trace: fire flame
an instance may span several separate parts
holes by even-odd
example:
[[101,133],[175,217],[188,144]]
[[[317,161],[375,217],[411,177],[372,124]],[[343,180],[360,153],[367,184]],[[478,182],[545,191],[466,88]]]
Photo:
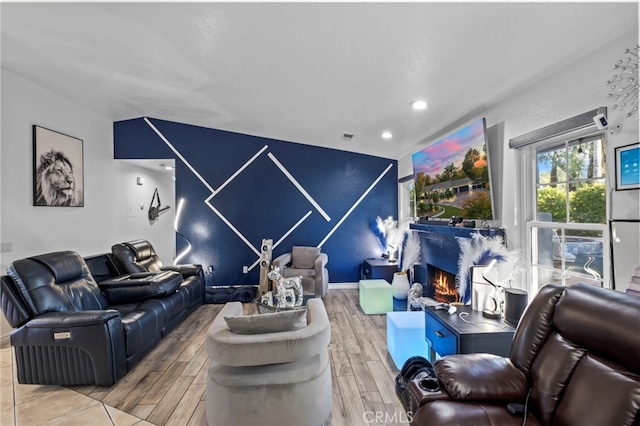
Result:
[[439,302],[452,303],[456,303],[460,301],[460,296],[454,286],[450,285],[449,280],[449,275],[441,270],[438,270],[435,275],[433,280],[433,284],[435,289],[434,299]]

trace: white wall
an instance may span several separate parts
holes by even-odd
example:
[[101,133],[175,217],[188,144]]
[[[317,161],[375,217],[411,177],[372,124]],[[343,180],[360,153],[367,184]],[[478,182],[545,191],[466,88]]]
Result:
[[[176,208],[175,197],[175,187],[172,173],[151,170],[136,165],[132,162],[117,160],[112,160],[116,165],[116,183],[114,187],[118,189],[112,198],[117,206],[116,235],[124,236],[119,240],[113,242],[143,238],[151,242],[164,264],[171,264],[175,254],[175,240],[174,221]],[[150,222],[148,218],[148,210],[154,191],[157,187],[159,193],[162,207],[169,205],[170,209],[162,213],[157,221]],[[143,185],[137,185],[136,181],[137,177],[143,177]],[[154,164],[158,164],[162,161],[153,161]],[[139,209],[142,203],[143,208]]]
[[[75,250],[83,256],[107,252],[113,243],[140,238],[150,239],[164,263],[172,263],[175,247],[173,224],[175,211],[174,186],[171,174],[155,172],[113,159],[113,122],[65,99],[4,69],[1,76],[2,105],[1,114],[2,126],[1,130],[0,181],[1,192],[0,215],[0,242],[12,244],[12,252],[0,253],[0,267],[3,274],[8,263],[16,259],[58,250]],[[55,207],[34,207],[32,197],[32,124],[38,125],[82,139],[84,143],[84,208]],[[172,208],[153,224],[149,223],[146,213],[155,186],[159,188],[163,205],[169,204]],[[145,202],[145,210],[138,215],[128,216],[128,200]],[[0,322],[0,333],[4,338],[10,329],[3,316]],[[144,186],[136,186],[136,176],[145,176]]]
[[[621,123],[623,127],[618,134],[608,135],[607,166],[610,178],[608,184],[610,188],[614,186],[614,148],[639,141],[638,117],[623,119],[621,113],[612,111],[607,102],[608,87],[604,84],[614,73],[612,67],[622,55],[625,48],[635,46],[638,42],[638,31],[632,31],[624,36],[573,62],[557,72],[534,83],[517,94],[487,109],[475,118],[486,117],[489,139],[492,173],[495,199],[498,204],[497,208],[498,222],[494,225],[505,227],[511,249],[522,250],[523,227],[520,208],[519,168],[517,151],[507,147],[510,139],[602,106],[607,106],[609,122],[613,125]],[[612,191],[612,219],[640,219],[640,191]],[[411,174],[411,154],[399,159],[399,177]],[[424,146],[435,141],[426,141]],[[502,161],[494,161],[498,157]]]

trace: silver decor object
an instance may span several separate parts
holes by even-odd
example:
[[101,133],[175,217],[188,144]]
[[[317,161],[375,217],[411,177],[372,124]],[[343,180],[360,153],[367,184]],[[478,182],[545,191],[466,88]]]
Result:
[[275,306],[280,309],[289,309],[302,306],[303,302],[303,296],[302,277],[300,276],[284,279],[281,275],[280,268],[276,266],[271,269],[268,274],[268,277],[273,283],[272,287],[276,293],[271,297],[275,298]]
[[423,310],[424,306],[420,306],[419,300],[422,296],[423,292],[423,286],[419,283],[414,283],[409,290],[408,295],[407,310],[409,311],[413,309],[419,309]]
[[610,92],[606,97],[613,101],[612,109],[621,111],[628,109],[625,117],[630,117],[638,111],[638,101],[640,85],[638,79],[638,53],[640,46],[624,49],[624,57],[620,59],[612,66],[616,73],[610,79],[606,81],[606,85],[610,87]]

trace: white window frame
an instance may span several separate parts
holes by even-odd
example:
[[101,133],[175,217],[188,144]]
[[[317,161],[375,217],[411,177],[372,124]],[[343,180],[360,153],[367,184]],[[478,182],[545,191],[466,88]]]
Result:
[[[528,290],[532,299],[540,288],[538,284],[538,267],[547,268],[534,262],[534,249],[538,248],[537,234],[533,229],[546,228],[569,230],[586,230],[602,232],[603,240],[603,268],[602,285],[606,288],[611,288],[610,271],[610,251],[607,249],[610,245],[609,229],[608,225],[610,218],[610,196],[605,196],[605,203],[606,219],[604,224],[594,224],[547,222],[537,221],[537,152],[544,150],[568,141],[570,142],[578,138],[592,136],[599,133],[596,128],[590,127],[540,141],[524,147],[520,148],[521,184],[522,191],[521,198],[521,204],[524,226],[522,238],[528,264],[527,271]],[[607,170],[607,175],[605,179],[606,193],[610,194],[611,190],[610,175],[610,170]],[[605,149],[607,145],[607,138],[606,133],[602,133]]]
[[399,203],[398,210],[399,219],[399,223],[413,223],[415,219],[416,215],[415,206],[415,199],[414,202],[414,208],[413,212],[410,212],[410,200],[411,186],[415,184],[413,179],[402,179],[402,181],[398,183]]

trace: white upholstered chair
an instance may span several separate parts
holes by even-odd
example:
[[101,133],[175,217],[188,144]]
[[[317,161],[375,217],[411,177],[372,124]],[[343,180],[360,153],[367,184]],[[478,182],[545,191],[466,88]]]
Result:
[[322,299],[314,298],[307,302],[307,326],[295,330],[260,334],[237,334],[230,331],[224,317],[240,317],[243,313],[242,303],[236,302],[226,303],[207,332],[207,349],[210,360],[207,378],[206,399],[207,420],[209,425],[290,425],[301,426],[308,425],[319,426],[329,419],[332,411],[332,386],[328,347],[330,339],[330,324]]

